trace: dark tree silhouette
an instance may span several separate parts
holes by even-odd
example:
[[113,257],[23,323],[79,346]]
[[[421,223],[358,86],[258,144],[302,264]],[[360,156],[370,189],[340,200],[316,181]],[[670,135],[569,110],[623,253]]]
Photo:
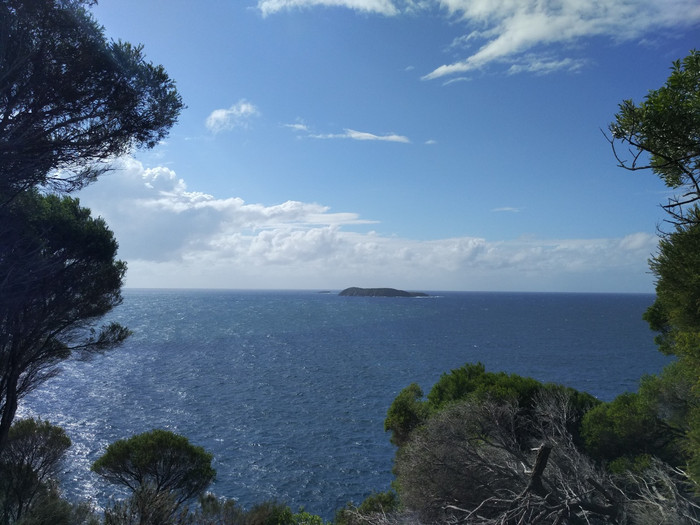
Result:
[[76,352],[84,356],[113,347],[128,335],[128,330],[115,323],[99,328],[95,326],[100,318],[121,302],[121,288],[126,265],[116,259],[117,244],[103,220],[91,218],[89,209],[80,207],[77,199],[52,195],[44,196],[33,190],[19,195],[11,202],[0,208],[0,224],[13,224],[13,228],[0,228],[0,273],[5,279],[0,302],[0,455],[4,448],[20,398],[57,373],[56,365]]
[[73,190],[88,184],[107,169],[105,161],[127,152],[133,147],[152,147],[162,139],[176,120],[183,105],[173,82],[162,67],[146,62],[141,47],[124,42],[109,42],[100,27],[85,8],[94,2],[83,0],[1,0],[0,5],[0,190],[1,204],[19,191],[39,185],[48,185],[61,190]]

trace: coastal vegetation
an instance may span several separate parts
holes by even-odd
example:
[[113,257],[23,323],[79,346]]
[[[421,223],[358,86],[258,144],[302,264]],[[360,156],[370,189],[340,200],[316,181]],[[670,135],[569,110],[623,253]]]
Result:
[[[80,524],[139,525],[194,524],[324,524],[320,517],[275,501],[264,501],[248,509],[206,492],[215,475],[210,454],[181,435],[158,429],[114,442],[92,466],[94,472],[128,492],[99,513],[87,502],[69,502],[61,497],[57,479],[59,465],[71,442],[62,429],[48,422],[14,417],[23,396],[60,372],[57,365],[72,356],[84,358],[113,348],[130,335],[128,329],[117,324],[99,325],[102,317],[120,303],[125,264],[116,259],[117,243],[104,221],[95,218],[75,199],[51,191],[69,192],[89,184],[109,168],[108,160],[135,147],[152,147],[167,134],[183,106],[175,86],[162,67],[145,62],[140,46],[108,41],[88,10],[89,0],[1,0],[0,5],[0,315],[0,525]],[[643,378],[637,393],[625,393],[607,404],[567,387],[485,369],[481,364],[468,364],[443,375],[426,396],[416,383],[402,390],[388,409],[385,426],[396,449],[394,488],[338,510],[337,524],[442,523],[508,524],[651,523],[700,523],[700,383],[700,138],[700,53],[694,51],[674,64],[666,84],[637,104],[624,100],[607,136],[620,166],[631,171],[650,170],[679,194],[664,205],[670,231],[660,231],[659,251],[649,263],[656,278],[656,301],[645,314],[661,351],[677,358],[660,375]]]

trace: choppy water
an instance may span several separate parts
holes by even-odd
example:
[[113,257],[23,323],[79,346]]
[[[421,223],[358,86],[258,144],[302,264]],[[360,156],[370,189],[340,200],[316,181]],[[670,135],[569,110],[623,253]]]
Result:
[[656,351],[652,334],[640,317],[653,300],[652,295],[447,293],[424,299],[347,297],[309,292],[169,291],[130,290],[113,316],[135,332],[123,347],[87,362],[67,363],[62,374],[25,399],[20,414],[39,416],[65,428],[73,441],[63,484],[69,496],[102,500],[114,491],[89,472],[89,466],[112,441],[154,428],[166,428],[184,435],[213,454],[218,475],[212,491],[247,506],[271,497],[329,518],[350,499],[359,503],[368,493],[389,489],[394,450],[382,428],[386,410],[397,393],[411,382],[418,382],[426,392],[441,374],[469,362],[483,361],[488,370],[500,370],[573,386],[607,400],[624,391],[635,390],[641,375],[659,371],[667,359]]

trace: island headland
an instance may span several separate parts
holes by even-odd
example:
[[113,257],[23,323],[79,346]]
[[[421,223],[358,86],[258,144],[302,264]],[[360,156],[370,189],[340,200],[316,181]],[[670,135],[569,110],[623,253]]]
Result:
[[351,287],[340,291],[339,296],[351,296],[374,297],[428,297],[428,294],[421,292],[412,292],[390,288],[367,288]]

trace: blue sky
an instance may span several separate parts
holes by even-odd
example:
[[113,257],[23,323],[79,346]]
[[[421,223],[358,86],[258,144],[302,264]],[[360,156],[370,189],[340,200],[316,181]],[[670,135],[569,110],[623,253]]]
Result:
[[663,85],[672,62],[699,45],[700,5],[694,0],[224,0],[202,1],[104,0],[92,10],[109,37],[143,44],[148,60],[165,65],[188,106],[165,142],[154,149],[117,160],[115,170],[79,194],[82,203],[106,219],[120,241],[120,257],[129,263],[127,286],[141,287],[341,289],[350,286],[384,286],[420,290],[651,292],[654,284],[646,264],[656,245],[656,229],[664,217],[659,207],[670,195],[652,173],[631,173],[618,168],[603,133],[623,99],[641,100],[647,91]]

